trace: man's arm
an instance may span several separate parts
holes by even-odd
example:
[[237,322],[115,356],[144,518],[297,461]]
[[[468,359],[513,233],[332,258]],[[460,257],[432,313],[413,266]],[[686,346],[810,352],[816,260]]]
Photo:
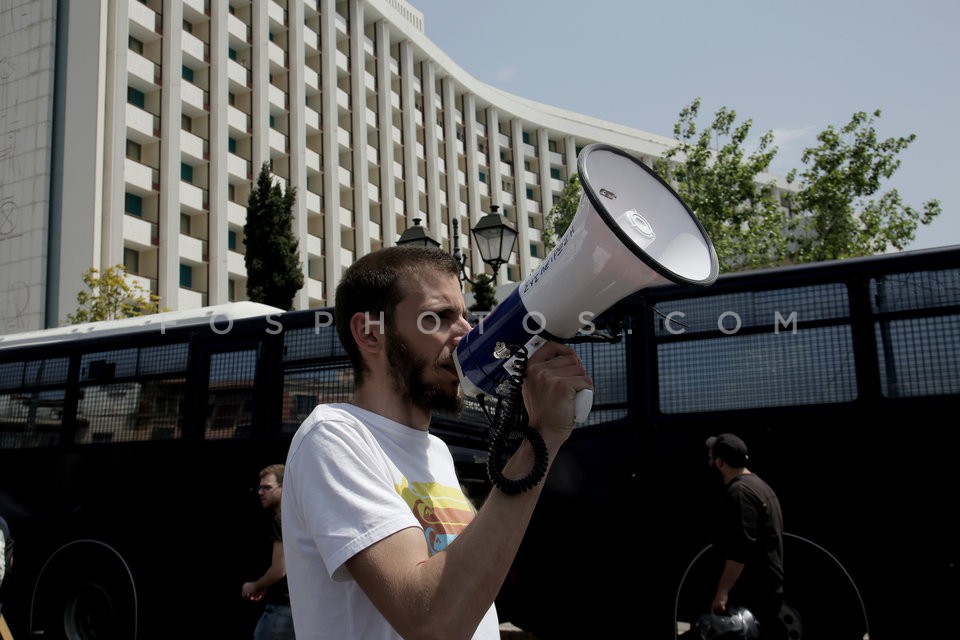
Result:
[[[531,490],[515,495],[506,495],[494,487],[475,518],[446,549],[431,556],[421,529],[409,528],[394,533],[353,556],[345,563],[352,576],[393,627],[406,639],[434,639],[452,640],[471,637],[480,621],[495,599],[517,553],[542,489],[542,483]],[[549,451],[551,463],[573,428],[574,398],[577,391],[593,387],[578,357],[568,348],[549,341],[531,357],[523,390],[531,425],[541,433]],[[533,450],[525,441],[504,468],[504,475],[511,478],[523,478],[533,466]]]
[[720,577],[712,605],[712,612],[716,614],[721,614],[726,613],[729,594],[741,575],[745,565],[742,563],[729,559],[727,559]]
[[272,560],[271,564],[262,576],[255,581],[244,583],[242,589],[242,595],[245,599],[254,600],[260,600],[267,588],[278,582],[286,575],[282,541],[274,539],[272,551]]

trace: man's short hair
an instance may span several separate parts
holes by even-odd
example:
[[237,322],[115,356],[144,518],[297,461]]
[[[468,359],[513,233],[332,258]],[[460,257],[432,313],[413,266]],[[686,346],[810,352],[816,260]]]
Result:
[[744,441],[736,435],[728,433],[724,433],[717,436],[712,436],[706,440],[706,445],[715,458],[719,458],[732,467],[737,468],[744,468],[749,458],[748,449]]

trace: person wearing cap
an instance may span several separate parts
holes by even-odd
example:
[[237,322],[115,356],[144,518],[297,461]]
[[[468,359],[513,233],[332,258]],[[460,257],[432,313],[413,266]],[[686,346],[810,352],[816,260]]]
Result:
[[724,562],[711,607],[713,614],[725,614],[732,606],[741,606],[751,611],[757,618],[762,640],[785,640],[788,632],[779,615],[784,605],[783,532],[783,518],[779,500],[773,489],[746,466],[749,459],[748,449],[744,441],[734,434],[726,433],[706,439],[709,466],[717,471],[725,486],[716,522],[714,547]]

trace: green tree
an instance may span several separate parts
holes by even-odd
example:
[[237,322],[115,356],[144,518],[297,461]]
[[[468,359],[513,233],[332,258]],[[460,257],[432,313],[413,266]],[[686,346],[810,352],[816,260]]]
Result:
[[143,288],[138,282],[129,283],[126,268],[121,263],[104,270],[102,274],[93,266],[83,274],[82,279],[87,288],[77,294],[78,308],[74,314],[67,314],[69,324],[75,324],[153,314],[159,311],[159,297]]
[[295,202],[295,188],[282,190],[279,183],[273,183],[268,162],[262,164],[256,185],[249,195],[247,209],[247,218],[244,230],[246,247],[245,262],[247,274],[247,295],[250,300],[289,310],[292,306],[294,295],[305,284],[298,252],[298,241],[292,226],[292,209]]
[[815,261],[872,255],[886,252],[889,248],[904,249],[914,238],[918,223],[929,224],[941,213],[940,201],[936,200],[925,201],[921,212],[904,204],[897,190],[893,189],[874,197],[880,190],[882,181],[891,177],[901,164],[897,156],[915,140],[915,135],[879,140],[873,123],[882,115],[878,109],[870,116],[865,112],[856,112],[848,124],[837,130],[830,126],[816,137],[820,145],[805,150],[801,159],[806,168],[801,171],[793,169],[786,178],[792,183],[799,175],[799,191],[794,198],[797,209],[809,215],[801,217],[802,232],[798,258],[804,261]]
[[663,178],[674,186],[677,192],[697,216],[716,248],[721,272],[780,265],[789,257],[793,223],[778,202],[772,181],[762,182],[759,175],[767,172],[777,150],[772,144],[774,135],[769,131],[760,137],[755,151],[748,154],[743,148],[752,127],[751,119],[736,125],[736,112],[725,107],[717,111],[711,124],[699,132],[696,124],[701,103],[698,97],[681,111],[674,133],[679,143],[656,161],[654,168]]
[[480,273],[475,279],[472,285],[472,289],[474,296],[474,303],[468,308],[472,311],[490,311],[497,303],[495,291],[492,285],[492,281],[491,277],[484,273]]
[[569,226],[577,212],[582,193],[578,173],[572,173],[560,195],[553,205],[548,214],[545,222],[543,236],[544,247],[547,252],[551,251]]

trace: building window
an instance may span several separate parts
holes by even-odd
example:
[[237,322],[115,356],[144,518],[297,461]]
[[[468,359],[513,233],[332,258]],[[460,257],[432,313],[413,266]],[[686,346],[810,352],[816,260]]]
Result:
[[486,172],[480,171],[479,174],[479,179],[481,183],[486,183],[487,181],[487,177],[485,173]]
[[145,94],[137,89],[128,86],[127,93],[127,102],[142,109],[145,107]]
[[190,216],[184,213],[180,213],[180,233],[186,235],[190,235],[190,222],[191,224]]
[[141,162],[141,153],[142,149],[140,144],[128,139],[126,141],[126,157],[137,162]]
[[184,64],[182,67],[182,78],[187,81],[193,83],[194,79],[194,70]]
[[228,279],[228,301],[232,302],[236,301],[236,282],[232,279]]
[[124,248],[123,253],[123,264],[127,272],[133,274],[139,273],[139,252],[130,248]]
[[530,140],[530,137],[528,132],[523,132],[522,135],[522,139],[524,143],[529,144]]
[[180,264],[180,286],[184,288],[192,288],[192,267],[188,265]]
[[231,153],[236,154],[237,148],[237,140],[231,137],[228,137],[228,151]]
[[560,169],[556,168],[551,168],[550,170],[550,174],[551,178],[556,179],[561,179]]
[[526,188],[526,195],[527,199],[532,200],[534,200],[534,192],[532,188]]
[[232,202],[236,202],[236,186],[233,184],[228,184],[228,200]]
[[193,25],[188,21],[184,19],[182,22],[183,31],[188,33],[192,33],[192,29]]
[[228,92],[228,103],[230,106],[234,106],[236,101],[236,95],[232,92]]
[[125,193],[125,212],[138,216],[142,216],[143,202],[142,197],[129,193]]
[[143,55],[143,42],[132,36],[128,36],[128,48],[132,51],[138,54]]
[[533,257],[538,257],[538,248],[537,244],[533,243],[530,243],[530,256]]
[[185,114],[181,114],[181,126],[182,130],[184,130],[188,132],[192,132],[192,118]]
[[186,182],[193,183],[193,167],[190,165],[185,163],[181,163],[181,180]]
[[269,114],[269,125],[271,128],[275,128],[276,120],[275,116],[271,114],[270,116]]
[[236,252],[237,240],[237,235],[235,231],[229,230],[228,233],[228,249]]
[[237,52],[234,48],[230,47],[228,47],[228,59],[236,61],[237,59]]

